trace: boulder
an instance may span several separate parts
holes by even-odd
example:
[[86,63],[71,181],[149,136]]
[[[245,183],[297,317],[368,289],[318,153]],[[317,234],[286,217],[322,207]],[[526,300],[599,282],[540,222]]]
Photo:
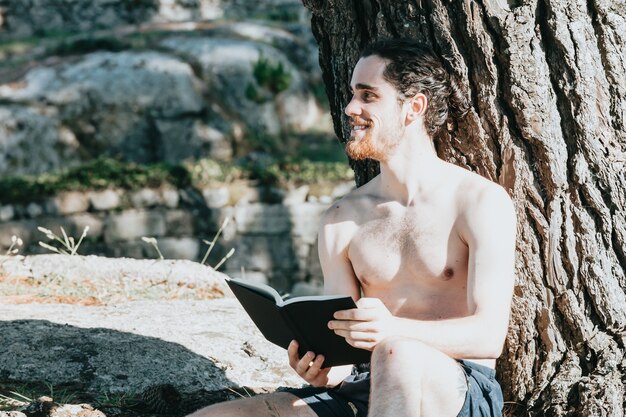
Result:
[[[37,174],[79,164],[80,159],[78,153],[79,143],[74,135],[58,121],[41,110],[20,105],[1,105],[0,110],[0,176],[11,176],[27,174]],[[6,85],[0,86],[5,92],[12,91],[17,91],[20,87]]]
[[275,0],[259,2],[246,0],[133,0],[97,0],[87,1],[65,0],[0,0],[0,38],[12,38],[39,35],[43,33],[65,31],[73,32],[98,30],[137,24],[212,20],[226,17],[239,19],[249,17],[257,18],[264,17],[276,20],[303,21],[308,20],[308,13],[299,0]]
[[[89,307],[64,304],[32,305],[0,305],[0,331],[3,341],[3,348],[0,352],[0,382],[40,383],[44,381],[52,386],[70,386],[76,390],[96,396],[129,393],[141,393],[159,387],[167,387],[179,396],[176,406],[182,408],[195,408],[218,399],[228,399],[229,390],[239,390],[244,387],[252,392],[266,392],[282,386],[298,386],[302,382],[287,364],[285,351],[267,342],[234,297],[208,301],[139,301],[111,306]],[[180,409],[171,409],[169,415],[180,415]]]
[[52,274],[62,274],[64,285],[70,286],[83,283],[86,278],[95,285],[123,286],[128,289],[137,288],[138,293],[164,280],[175,286],[192,285],[203,287],[206,291],[214,293],[213,298],[222,297],[228,290],[225,281],[226,276],[198,263],[184,260],[165,260],[161,261],[120,258],[115,259],[95,256],[67,256],[52,254],[22,257],[0,256],[0,276],[17,276],[26,278],[36,281],[44,281]]
[[[67,61],[55,67],[39,67],[31,69],[19,83],[0,85],[0,99],[11,102],[18,102],[27,107],[0,107],[0,131],[7,131],[4,148],[15,146],[16,150],[2,152],[5,162],[0,158],[0,170],[20,169],[24,172],[41,172],[59,167],[64,160],[55,147],[62,144],[61,150],[69,154],[68,163],[77,160],[78,147],[83,160],[102,154],[122,155],[130,160],[143,163],[158,161],[176,162],[189,157],[212,156],[212,152],[223,158],[229,156],[228,133],[218,130],[229,128],[217,113],[208,110],[202,96],[202,83],[196,78],[190,65],[172,56],[155,52],[126,52],[99,52],[88,54],[76,61]],[[32,162],[26,160],[27,156],[32,158],[32,149],[37,149],[41,156]],[[42,168],[35,168],[37,162],[42,162]],[[55,114],[48,118],[39,113]],[[20,147],[24,148],[23,157],[19,152]]]
[[[288,58],[279,50],[267,44],[245,40],[218,38],[207,38],[174,36],[161,41],[161,46],[179,54],[187,61],[197,61],[202,70],[202,75],[212,99],[221,103],[226,112],[237,115],[246,124],[249,131],[261,136],[266,135],[277,135],[284,131],[304,131],[317,126],[323,117],[324,111],[319,107],[302,74]],[[282,73],[289,78],[286,89],[280,92],[270,91],[273,86],[262,85],[254,74],[254,67],[263,60],[272,67],[282,66]]]
[[[67,392],[79,395],[88,404],[72,405],[55,404],[60,398],[39,398],[21,411],[34,416],[34,409],[54,410],[50,417],[101,416],[84,412],[93,410],[94,404],[107,415],[133,416],[137,415],[102,408],[97,398],[134,398],[144,410],[162,415],[181,416],[210,403],[234,398],[239,395],[269,392],[283,386],[300,386],[302,381],[287,364],[285,351],[266,341],[225,284],[224,275],[208,267],[190,261],[154,261],[53,255],[22,257],[0,257],[0,295],[7,289],[21,293],[36,285],[34,292],[39,294],[57,290],[76,295],[80,290],[103,302],[80,303],[77,297],[57,295],[56,300],[22,296],[2,297],[0,304],[0,333],[3,347],[0,351],[0,384],[36,386],[61,387]],[[111,291],[121,287],[124,297],[102,297],[102,292]],[[191,298],[185,298],[183,292],[189,289],[204,289]],[[155,290],[165,282],[170,288],[155,295]]]

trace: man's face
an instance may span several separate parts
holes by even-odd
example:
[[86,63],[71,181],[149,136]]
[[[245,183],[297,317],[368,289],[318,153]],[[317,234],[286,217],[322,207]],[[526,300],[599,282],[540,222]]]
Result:
[[399,102],[399,95],[394,86],[384,79],[383,75],[386,65],[386,60],[374,55],[360,59],[355,67],[351,81],[352,99],[345,108],[346,115],[350,117],[351,129],[350,138],[346,146],[346,153],[353,159],[358,160],[368,158],[380,161],[387,161],[392,152],[396,149],[404,132],[404,116],[402,106]]

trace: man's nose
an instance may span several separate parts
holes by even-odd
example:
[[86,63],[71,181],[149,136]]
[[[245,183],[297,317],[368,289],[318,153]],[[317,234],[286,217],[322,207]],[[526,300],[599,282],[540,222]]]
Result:
[[352,116],[359,115],[361,112],[360,105],[359,107],[358,102],[353,96],[350,101],[346,106],[344,110],[345,114],[348,116]]

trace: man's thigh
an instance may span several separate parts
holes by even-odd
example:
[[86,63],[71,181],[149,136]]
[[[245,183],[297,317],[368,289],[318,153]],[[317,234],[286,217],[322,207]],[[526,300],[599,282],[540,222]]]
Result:
[[[371,399],[372,403],[390,401],[394,394],[405,401],[408,409],[419,408],[422,416],[453,417],[457,416],[465,402],[467,387],[466,375],[459,363],[443,353],[414,339],[402,338],[396,338],[382,341],[374,353],[372,367],[372,380],[373,390]],[[382,409],[386,408],[384,404],[380,408],[371,403],[372,409]]]
[[462,409],[465,402],[468,389],[466,374],[460,364],[455,360],[436,350],[432,349],[427,358],[423,376],[423,389],[421,409],[423,417],[435,416],[440,417],[453,417],[458,415]]
[[318,417],[308,405],[301,399],[291,394],[282,392],[268,394],[216,404],[197,411],[187,417],[230,417],[239,416],[262,417]]

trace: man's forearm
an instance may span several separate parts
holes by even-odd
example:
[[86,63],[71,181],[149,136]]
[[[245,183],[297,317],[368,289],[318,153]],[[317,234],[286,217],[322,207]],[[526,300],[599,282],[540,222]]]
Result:
[[394,333],[400,336],[416,339],[456,359],[495,359],[500,355],[507,329],[502,330],[503,324],[489,321],[477,316],[469,316],[463,318],[434,321],[425,321],[402,318],[396,318]]

